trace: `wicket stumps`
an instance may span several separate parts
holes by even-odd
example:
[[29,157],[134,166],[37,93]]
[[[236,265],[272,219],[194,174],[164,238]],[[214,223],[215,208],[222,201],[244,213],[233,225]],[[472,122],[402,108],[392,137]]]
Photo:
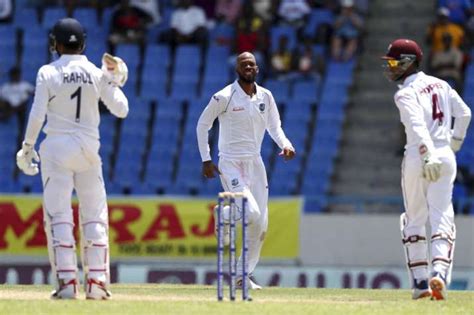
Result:
[[218,196],[217,221],[217,297],[218,301],[223,301],[224,297],[224,253],[225,249],[224,240],[224,219],[223,210],[225,203],[229,204],[229,247],[229,268],[230,284],[229,297],[231,301],[235,301],[236,297],[237,266],[236,243],[236,223],[237,207],[236,198],[241,198],[242,246],[242,300],[249,300],[247,277],[248,277],[248,244],[247,240],[248,218],[247,210],[248,206],[248,200],[244,193],[221,192]]

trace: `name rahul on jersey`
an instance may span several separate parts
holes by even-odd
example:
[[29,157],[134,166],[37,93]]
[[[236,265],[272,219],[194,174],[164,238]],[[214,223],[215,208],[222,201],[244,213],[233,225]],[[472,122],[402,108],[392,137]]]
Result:
[[64,73],[63,76],[63,83],[76,83],[89,84],[93,84],[92,82],[90,73],[86,72],[73,72],[69,73]]

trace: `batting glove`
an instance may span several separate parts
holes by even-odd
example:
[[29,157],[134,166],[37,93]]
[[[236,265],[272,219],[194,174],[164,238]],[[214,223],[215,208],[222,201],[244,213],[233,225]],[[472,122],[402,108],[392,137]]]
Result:
[[456,153],[461,149],[463,143],[463,139],[458,138],[454,137],[451,138],[450,146],[453,152]]
[[437,158],[432,156],[428,156],[423,159],[424,164],[423,165],[423,177],[427,180],[432,182],[436,182],[440,177],[442,162]]
[[113,84],[120,87],[124,86],[128,78],[128,68],[124,61],[119,57],[113,56],[105,52],[102,58],[102,65],[101,69],[105,75],[111,82]]
[[38,162],[40,161],[39,157],[37,153],[34,149],[34,146],[23,142],[22,144],[22,148],[17,152],[16,159],[17,166],[27,175],[32,176],[36,175],[39,171]]

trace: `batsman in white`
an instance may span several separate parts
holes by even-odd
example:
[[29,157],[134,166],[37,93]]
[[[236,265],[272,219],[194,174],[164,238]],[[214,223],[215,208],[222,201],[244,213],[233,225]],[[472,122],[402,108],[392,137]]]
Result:
[[[44,220],[51,266],[56,283],[52,298],[63,299],[73,299],[77,297],[78,283],[75,241],[73,234],[74,223],[71,202],[72,192],[76,191],[79,202],[81,241],[81,253],[86,299],[107,299],[111,296],[108,290],[109,281],[108,213],[101,161],[98,151],[100,145],[98,128],[100,120],[98,104],[100,98],[115,116],[122,118],[128,115],[128,101],[120,88],[127,81],[128,71],[126,65],[119,57],[104,57],[101,71],[82,54],[85,47],[85,33],[80,23],[76,19],[66,18],[58,21],[50,34],[51,48],[59,54],[59,59],[40,68],[37,75],[35,95],[21,150],[17,154],[17,165],[26,175],[35,175],[39,172],[38,163],[41,156],[41,172],[43,187],[43,198]],[[47,136],[40,146],[39,157],[34,148],[39,133],[43,126],[46,116],[47,120],[44,130]]]
[[[419,70],[422,59],[422,51],[416,42],[406,39],[398,39],[391,43],[385,56],[381,57],[386,61],[384,73],[389,80],[402,83],[394,97],[395,103],[400,112],[400,119],[404,126],[407,140],[402,167],[401,183],[406,211],[400,217],[400,225],[409,275],[413,290],[413,300],[430,296],[434,299],[446,299],[447,291],[451,276],[456,235],[453,206],[451,200],[457,168],[455,154],[461,147],[471,119],[471,111],[457,93],[447,82],[426,74]],[[425,227],[428,218],[431,226],[431,272],[428,255],[427,238]],[[451,125],[454,117],[454,126]]]
[[[268,183],[265,167],[260,154],[262,141],[266,130],[282,150],[281,154],[285,160],[291,160],[295,155],[295,151],[292,145],[283,132],[277,106],[271,92],[255,83],[258,69],[254,55],[248,52],[244,52],[237,57],[236,71],[238,79],[212,96],[207,106],[201,115],[197,124],[197,139],[202,162],[202,175],[207,178],[214,178],[215,174],[219,174],[223,189],[229,192],[243,192],[248,198],[248,216],[249,222],[248,239],[249,251],[248,257],[249,287],[253,289],[261,289],[252,274],[259,260],[260,253],[268,226]],[[217,117],[219,121],[219,162],[217,166],[212,162],[208,142],[208,132]],[[228,242],[229,228],[227,224],[224,231],[226,244]],[[224,219],[229,218],[229,208],[227,205],[224,209]],[[237,270],[241,273],[241,259],[239,259]],[[237,281],[238,285],[243,280],[240,273]],[[241,205],[241,200],[237,200],[237,205]]]

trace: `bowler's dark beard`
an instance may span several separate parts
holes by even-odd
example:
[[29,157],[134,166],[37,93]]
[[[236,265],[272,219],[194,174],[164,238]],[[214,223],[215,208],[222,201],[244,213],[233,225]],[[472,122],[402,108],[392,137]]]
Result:
[[238,76],[239,76],[239,80],[240,80],[246,83],[251,84],[255,82],[255,76],[254,76],[250,79],[245,78],[244,76],[239,73]]

